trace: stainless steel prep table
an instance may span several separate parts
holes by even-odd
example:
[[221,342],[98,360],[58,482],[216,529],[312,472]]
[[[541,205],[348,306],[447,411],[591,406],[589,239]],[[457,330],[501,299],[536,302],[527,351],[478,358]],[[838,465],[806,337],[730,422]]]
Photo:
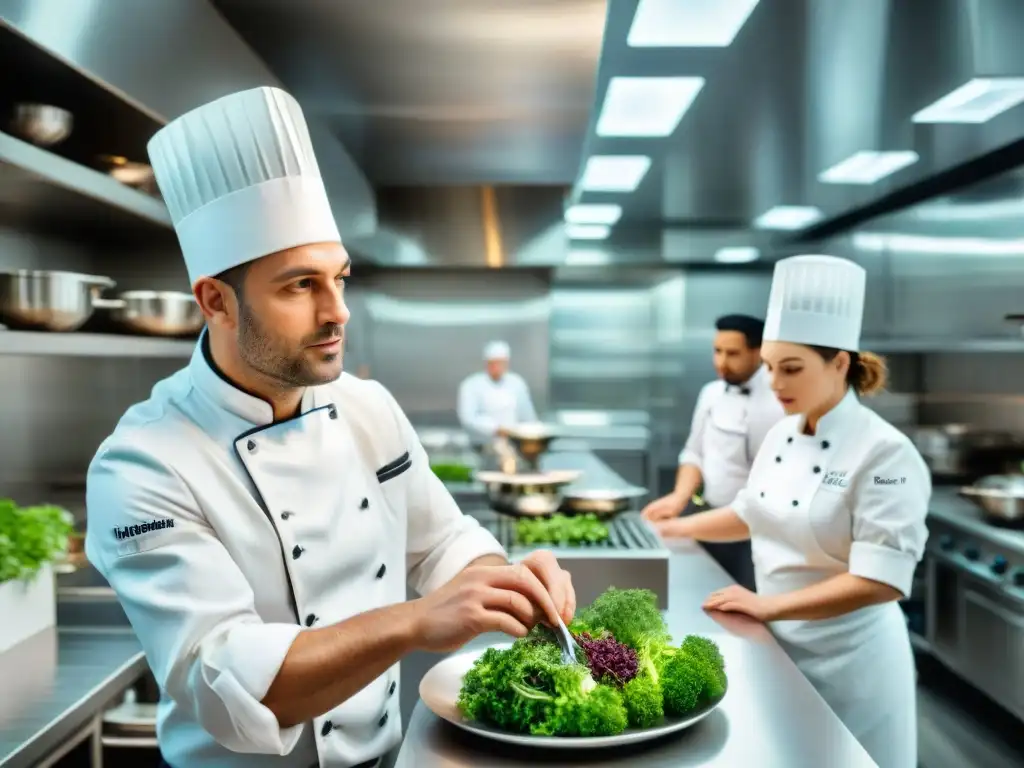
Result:
[[[49,645],[50,659],[30,661],[20,657],[29,650],[18,646],[0,656],[0,698],[10,694],[17,675],[43,669],[44,681],[27,683],[8,714],[0,720],[0,767],[5,768],[28,768],[41,765],[45,758],[74,737],[83,736],[83,730],[95,728],[94,748],[98,748],[99,718],[106,707],[123,691],[148,670],[141,646],[133,632],[125,628],[61,628],[43,633],[33,642],[36,651]],[[51,677],[48,669],[54,643],[56,647],[56,660]],[[15,664],[22,667],[19,673],[9,667]]]
[[[730,688],[720,708],[690,730],[647,747],[640,746],[618,751],[579,752],[530,750],[474,737],[437,718],[421,702],[416,705],[395,768],[509,768],[534,765],[627,766],[641,764],[646,768],[676,768],[680,766],[756,766],[760,768],[855,768],[875,766],[873,761],[794,665],[763,625],[740,617],[721,616],[719,624],[699,607],[707,594],[733,581],[699,546],[685,541],[671,544],[669,626],[676,639],[690,633],[706,634],[718,642],[726,659]],[[473,646],[500,642],[508,638],[493,635],[474,642]]]

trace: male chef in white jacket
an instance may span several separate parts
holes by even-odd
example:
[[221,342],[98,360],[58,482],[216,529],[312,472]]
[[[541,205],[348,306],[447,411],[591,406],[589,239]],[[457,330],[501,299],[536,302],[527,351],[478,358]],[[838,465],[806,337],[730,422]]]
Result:
[[[381,385],[342,374],[342,345],[348,313],[342,294],[350,263],[336,227],[300,108],[287,93],[263,87],[222,98],[188,113],[159,131],[149,145],[150,160],[178,235],[194,293],[208,323],[188,367],[156,385],[149,400],[131,408],[99,449],[89,469],[87,555],[117,593],[161,688],[157,732],[163,758],[171,768],[345,768],[375,765],[401,741],[397,662],[413,650],[451,651],[486,630],[520,636],[539,621],[570,620],[575,607],[569,578],[547,552],[511,567],[497,541],[457,506],[432,471],[407,417]],[[424,597],[406,603],[406,580]]]
[[463,380],[458,390],[457,412],[460,423],[467,432],[475,445],[486,445],[494,438],[505,434],[506,430],[520,423],[537,421],[537,416],[527,383],[521,376],[509,370],[510,348],[505,341],[491,341],[484,349],[485,370],[474,373]]
[[[764,324],[761,319],[741,314],[730,314],[717,319],[714,341],[714,365],[719,378],[705,385],[700,391],[692,418],[690,433],[680,454],[676,483],[672,492],[650,503],[643,511],[644,518],[655,521],[729,504],[745,485],[755,456],[770,429],[785,416],[784,410],[771,390],[769,379],[761,363],[760,353]],[[730,543],[703,543],[704,547],[736,581],[749,589],[754,590],[754,575],[750,541]],[[694,501],[694,494],[702,488],[702,500]]]

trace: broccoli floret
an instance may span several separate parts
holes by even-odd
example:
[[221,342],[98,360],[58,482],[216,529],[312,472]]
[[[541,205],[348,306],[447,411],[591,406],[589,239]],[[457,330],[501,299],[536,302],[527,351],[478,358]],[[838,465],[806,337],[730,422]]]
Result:
[[555,695],[544,720],[536,724],[531,733],[539,735],[572,736],[588,737],[617,735],[627,728],[627,715],[621,694],[613,686],[599,685],[594,681],[586,667],[581,665],[558,665],[552,672]]
[[638,728],[647,728],[656,725],[664,716],[663,696],[657,681],[646,675],[632,679],[622,688],[622,695],[626,710],[629,725]]
[[657,597],[653,591],[640,589],[623,589],[610,588],[596,599],[591,605],[579,613],[577,621],[591,630],[606,630],[618,641],[639,651],[643,644],[659,640],[667,643],[670,638],[665,621],[657,605]]
[[699,661],[695,662],[682,652],[667,656],[660,680],[661,690],[663,695],[665,713],[674,716],[682,716],[693,710],[697,705],[705,684],[705,662]]
[[718,698],[724,695],[727,685],[727,678],[724,659],[716,643],[708,638],[689,634],[684,640],[680,647],[680,652],[692,658],[700,661],[699,667],[702,675],[703,685],[700,696],[701,702],[707,702]]

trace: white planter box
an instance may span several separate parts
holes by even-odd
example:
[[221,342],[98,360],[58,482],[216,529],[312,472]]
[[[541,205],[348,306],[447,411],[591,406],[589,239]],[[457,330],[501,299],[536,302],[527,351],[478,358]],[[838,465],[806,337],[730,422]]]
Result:
[[30,581],[9,581],[0,583],[0,652],[1,653],[56,624],[56,592],[54,575],[51,567],[48,563],[42,567]]

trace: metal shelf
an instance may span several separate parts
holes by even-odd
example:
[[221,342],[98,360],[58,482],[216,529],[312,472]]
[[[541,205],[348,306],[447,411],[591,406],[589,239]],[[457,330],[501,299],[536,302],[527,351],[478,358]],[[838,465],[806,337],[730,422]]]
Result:
[[51,234],[86,231],[119,239],[130,236],[162,234],[167,237],[173,234],[172,222],[163,201],[124,185],[108,175],[65,158],[0,131],[0,223],[20,228],[43,229]]
[[861,342],[861,347],[872,352],[892,354],[902,353],[915,354],[931,353],[950,354],[977,353],[1024,353],[1024,338],[1008,337],[965,339],[900,337],[902,338],[866,339]]
[[0,330],[0,356],[7,355],[130,358],[189,358],[197,341],[108,334],[31,332]]

